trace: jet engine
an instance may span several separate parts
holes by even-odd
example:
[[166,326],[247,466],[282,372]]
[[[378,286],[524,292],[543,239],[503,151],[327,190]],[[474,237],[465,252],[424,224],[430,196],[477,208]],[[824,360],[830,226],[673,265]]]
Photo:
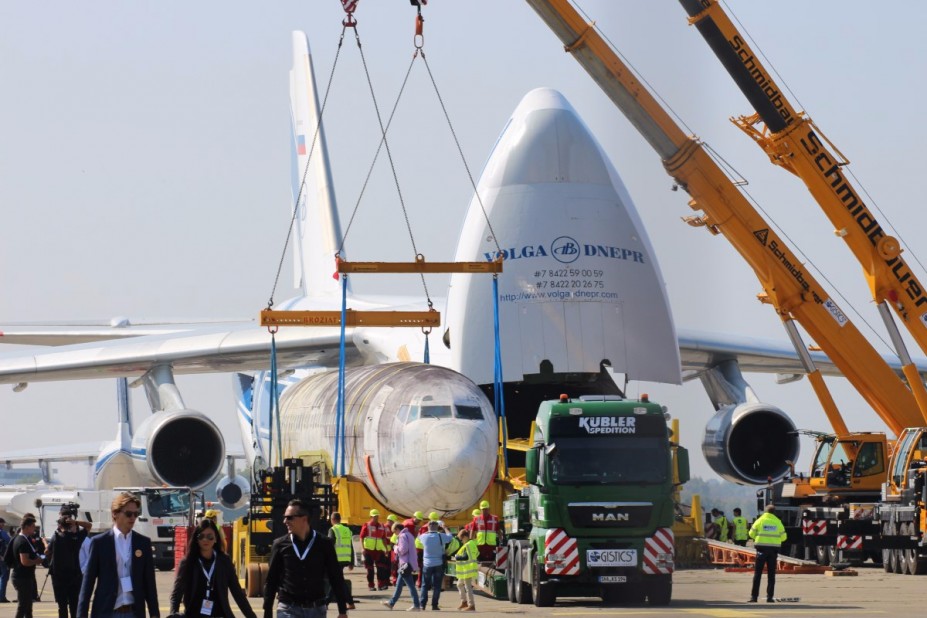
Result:
[[236,509],[244,505],[249,501],[250,491],[250,485],[248,481],[240,475],[236,474],[235,465],[235,457],[230,455],[227,459],[227,466],[226,473],[218,483],[216,489],[216,493],[219,501],[222,506],[229,509]]
[[219,482],[216,489],[219,502],[224,507],[230,509],[236,509],[247,503],[250,493],[250,489],[248,481],[239,474],[233,477],[225,476]]
[[799,453],[799,439],[793,422],[780,408],[760,402],[750,402],[721,407],[706,425],[702,451],[711,468],[720,476],[735,483],[757,485],[781,479],[789,473],[791,463],[797,460]]
[[134,464],[141,478],[151,478],[157,484],[202,488],[219,473],[225,460],[225,447],[222,433],[213,421],[200,412],[187,409],[157,412],[143,422],[132,438],[132,451]]

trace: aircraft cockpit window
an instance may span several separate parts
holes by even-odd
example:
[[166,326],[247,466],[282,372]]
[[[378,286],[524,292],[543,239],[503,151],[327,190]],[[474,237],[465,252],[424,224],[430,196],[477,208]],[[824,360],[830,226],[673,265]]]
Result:
[[483,415],[482,410],[479,406],[461,405],[456,405],[456,414],[457,418],[467,420],[483,420],[484,416]]
[[452,418],[452,407],[449,405],[423,405],[421,408],[421,418]]
[[404,404],[399,407],[396,418],[399,423],[405,423],[409,415],[410,407],[408,404]]
[[408,408],[407,418],[407,422],[413,422],[419,419],[419,405],[413,405],[404,406]]

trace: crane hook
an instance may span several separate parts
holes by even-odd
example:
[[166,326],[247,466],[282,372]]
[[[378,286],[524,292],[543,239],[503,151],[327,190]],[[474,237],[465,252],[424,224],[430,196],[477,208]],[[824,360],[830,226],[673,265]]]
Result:
[[422,49],[424,44],[423,29],[424,19],[421,14],[419,6],[419,11],[416,17],[415,26],[415,34],[413,39],[415,48],[418,50]]

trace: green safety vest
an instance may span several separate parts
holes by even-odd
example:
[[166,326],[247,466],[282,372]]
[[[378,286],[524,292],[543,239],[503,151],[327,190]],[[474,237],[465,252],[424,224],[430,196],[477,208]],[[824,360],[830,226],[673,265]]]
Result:
[[748,530],[746,518],[739,516],[735,516],[732,520],[734,527],[734,540],[739,541],[748,539]]
[[454,556],[461,546],[459,539],[457,537],[453,537],[451,541],[447,545],[445,551],[445,555],[449,557]]
[[786,540],[787,535],[781,521],[774,515],[770,513],[763,513],[754,523],[749,531],[749,535],[754,541],[754,546],[770,546],[778,548]]
[[721,515],[715,518],[714,522],[719,528],[719,540],[725,543],[728,539],[728,522],[725,516]]
[[476,579],[478,574],[478,564],[479,550],[475,540],[470,540],[454,555],[457,557],[463,557],[463,559],[458,558],[456,562],[456,576],[458,580]]
[[331,528],[335,535],[335,547],[337,558],[339,563],[350,563],[352,554],[352,534],[350,529],[346,526],[342,524],[335,524]]
[[[386,535],[388,531],[385,525],[371,522],[365,524],[367,534],[362,543],[364,550],[371,551],[388,551],[386,544],[387,539]],[[362,534],[364,533],[364,529],[362,529]]]

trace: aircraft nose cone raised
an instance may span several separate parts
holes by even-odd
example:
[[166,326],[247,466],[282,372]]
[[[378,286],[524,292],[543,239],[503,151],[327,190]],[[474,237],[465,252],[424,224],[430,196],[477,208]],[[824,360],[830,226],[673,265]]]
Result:
[[486,487],[491,479],[494,468],[485,464],[495,458],[495,445],[491,444],[485,432],[478,431],[476,424],[455,422],[432,428],[427,434],[425,444],[427,470],[432,486],[440,488],[440,494],[447,504],[435,504],[436,508],[447,511],[459,510],[468,506],[474,495],[479,495]]
[[480,184],[488,188],[539,183],[560,183],[567,182],[609,185],[611,181],[604,157],[589,130],[566,99],[557,91],[544,88],[531,91],[523,98],[491,155]]

